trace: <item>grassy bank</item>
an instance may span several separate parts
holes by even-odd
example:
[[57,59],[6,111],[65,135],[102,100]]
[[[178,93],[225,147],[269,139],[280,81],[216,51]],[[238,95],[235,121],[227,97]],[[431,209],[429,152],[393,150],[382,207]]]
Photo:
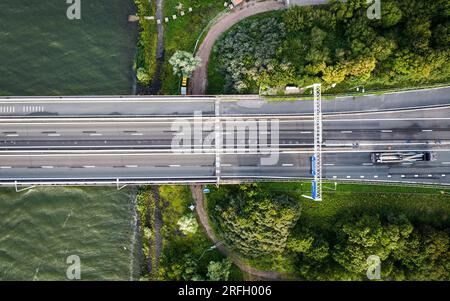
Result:
[[[200,1],[188,0],[166,0],[164,3],[164,16],[170,17],[170,22],[165,24],[165,59],[162,71],[162,78],[163,84],[161,94],[168,95],[174,95],[179,94],[179,86],[180,78],[172,73],[172,67],[168,62],[176,50],[181,50],[191,52],[193,51],[197,40],[201,32],[216,15],[225,9],[222,1],[212,0],[204,0]],[[185,12],[185,16],[180,17],[177,8],[180,2]],[[179,17],[175,20],[172,20],[171,15],[176,15]],[[192,7],[192,12],[188,12],[189,7]]]
[[[159,191],[162,220],[161,236],[162,240],[162,250],[159,265],[159,270],[158,274],[145,274],[149,271],[144,267],[144,278],[158,280],[191,280],[208,279],[208,267],[211,262],[222,262],[225,258],[221,253],[214,249],[210,249],[212,245],[204,230],[195,217],[195,213],[189,207],[194,204],[189,186],[159,186]],[[143,252],[146,257],[154,260],[155,256],[154,200],[155,195],[151,191],[151,187],[142,187],[140,191],[139,212],[140,212],[143,237]],[[236,266],[232,265],[230,271],[229,280],[239,280],[243,277],[242,273]],[[193,226],[192,232],[183,232],[180,222],[183,218],[187,218]],[[154,215],[150,219],[151,223],[142,223],[147,219],[146,215]]]
[[137,73],[138,79],[141,84],[145,85],[149,84],[155,72],[156,68],[157,35],[157,25],[155,20],[146,20],[145,16],[155,16],[156,12],[156,5],[155,1],[141,0],[134,0],[138,10],[137,14],[139,17],[139,23],[140,29],[139,40],[137,44],[137,48],[134,65],[134,69]]
[[5,0],[0,3],[2,14],[0,21],[0,95],[94,95],[128,94],[132,91],[133,61],[136,46],[137,26],[128,22],[128,17],[135,9],[132,1],[108,0],[85,1],[82,5],[81,20],[68,20],[66,16],[67,5],[65,1],[41,1],[31,5],[29,1],[21,0]]

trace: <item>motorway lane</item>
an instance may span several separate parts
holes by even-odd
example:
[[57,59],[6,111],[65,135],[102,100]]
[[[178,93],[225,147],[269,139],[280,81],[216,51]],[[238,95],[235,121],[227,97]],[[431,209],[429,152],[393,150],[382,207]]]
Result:
[[[450,104],[450,87],[443,87],[434,89],[409,91],[394,93],[390,93],[379,95],[374,95],[339,97],[329,100],[322,99],[322,110],[324,114],[331,114],[349,112],[360,112],[364,111],[371,112],[378,112],[390,110],[396,111],[400,109],[428,106],[441,106]],[[223,96],[221,107],[221,116],[238,115],[253,115],[270,114],[303,115],[313,115],[313,101],[309,100],[291,101],[266,101],[255,96]]]
[[0,117],[66,117],[71,116],[84,117],[103,116],[107,117],[122,116],[193,116],[195,111],[199,111],[206,115],[214,115],[215,105],[213,97],[191,97],[187,98],[179,97],[158,97],[136,96],[110,96],[106,97],[96,96],[86,96],[84,97],[0,97]]
[[8,153],[9,154],[0,153],[0,181],[22,179],[55,179],[59,178],[66,179],[118,179],[156,179],[169,178],[192,179],[214,177],[215,167],[215,156],[206,154],[198,155],[193,154],[187,155],[158,155],[146,153],[129,153],[67,154],[50,154],[46,153],[36,154]]
[[[134,148],[161,148],[170,149],[173,140],[182,129],[175,124],[183,125],[189,121],[181,119],[171,119],[159,120],[145,119],[131,122],[126,119],[119,119],[112,121],[88,121],[83,119],[50,121],[40,120],[9,121],[2,119],[0,123],[0,149],[29,148],[84,148],[88,147],[97,148],[129,147]],[[416,119],[412,113],[407,117],[400,119],[367,117],[366,119],[325,119],[323,124],[324,134],[324,145],[330,145],[356,143],[384,142],[388,145],[394,142],[409,144],[414,148],[414,142],[421,142],[425,147],[428,143],[445,145],[450,139],[450,118]],[[284,147],[306,147],[311,146],[313,137],[312,120],[298,120],[291,118],[279,119],[279,132],[280,144]],[[258,135],[268,132],[269,141],[271,131],[257,130],[256,125],[260,122],[270,119],[233,119],[230,127],[229,120],[222,120],[224,132],[224,145],[249,145],[249,139],[258,140]],[[203,126],[202,140],[211,135],[214,124],[214,119],[205,119]],[[184,133],[183,141],[191,141],[190,145],[199,144],[193,132],[196,126],[190,120],[191,129]],[[236,124],[247,132],[245,139],[239,138],[236,132]]]
[[[0,123],[0,168],[0,180],[47,179],[63,178],[68,179],[153,179],[172,178],[193,180],[201,178],[212,180],[215,176],[215,154],[211,148],[210,154],[194,154],[173,155],[170,146],[174,132],[172,126],[174,119],[154,120],[112,120],[97,122],[87,119],[66,122],[61,119],[44,120],[28,119],[26,124],[17,121],[2,119]],[[365,114],[363,120],[360,114],[345,116],[325,116],[324,121],[324,177],[329,179],[416,182],[449,184],[450,162],[449,136],[450,122],[448,117],[433,118],[429,116],[430,110],[403,112],[401,118],[393,118],[391,114]],[[310,178],[309,161],[312,151],[312,122],[310,118],[280,117],[280,141],[282,146],[280,157],[274,165],[261,165],[261,158],[268,156],[259,154],[221,154],[221,179],[264,178]],[[439,150],[439,161],[409,165],[370,165],[370,149],[386,151],[391,149]],[[126,148],[141,148],[140,156],[136,155],[130,150],[116,151],[83,151],[73,152],[69,149],[78,149],[107,147],[118,149],[120,145]],[[60,145],[68,148],[60,153],[28,150],[20,153],[5,150],[14,148],[37,147],[55,149]],[[215,118],[207,120],[207,131],[203,133],[203,138],[211,134]],[[234,141],[239,144],[248,144],[248,139],[255,134],[252,130],[242,141]],[[155,154],[155,147],[162,148],[167,154]],[[244,125],[252,124],[257,118],[245,121]],[[449,108],[438,111],[449,113]],[[359,147],[352,146],[355,142],[360,143]],[[115,154],[105,155],[110,152]]]
[[[142,96],[85,96],[81,97],[0,97],[0,117],[14,117],[23,116],[34,117],[45,116],[54,117],[73,116],[82,117],[103,116],[107,117],[118,116],[191,116],[197,111],[210,116],[215,115],[215,103],[216,97]],[[450,87],[411,91],[395,93],[389,93],[381,95],[370,95],[354,97],[338,97],[332,100],[324,100],[322,106],[324,114],[348,112],[397,110],[407,108],[425,106],[441,106],[450,104]],[[243,115],[311,115],[313,111],[313,102],[305,100],[295,101],[267,101],[256,95],[239,95],[229,96],[219,96],[220,102],[220,112],[222,116]]]
[[[199,179],[211,179],[215,177],[215,156],[211,154],[178,154],[158,155],[153,153],[130,151],[126,152],[73,153],[69,154],[47,153],[0,153],[0,181],[6,181],[38,179],[81,179],[88,180],[99,179],[120,180],[133,179],[155,179],[172,178],[192,180]],[[418,162],[411,164],[372,164],[370,160],[370,153],[353,150],[345,153],[323,153],[323,174],[325,179],[334,180],[357,180],[411,182],[450,184],[450,151],[438,151],[438,160],[431,162]],[[269,158],[270,154],[221,154],[221,179],[226,180],[233,180],[247,178],[298,179],[311,178],[310,171],[310,158],[312,152],[293,152],[274,155],[274,164],[268,165],[262,164],[262,158]]]
[[[417,162],[410,164],[373,164],[370,159],[370,153],[353,151],[346,153],[325,153],[323,156],[323,175],[324,179],[335,180],[356,180],[394,182],[418,182],[431,183],[450,184],[450,151],[438,152],[438,160],[433,162]],[[278,178],[282,179],[297,178],[311,178],[310,159],[311,153],[285,154],[280,154],[279,160],[276,165],[263,166],[260,159],[252,155],[236,155],[230,154],[222,156],[222,179],[228,179],[251,178]]]

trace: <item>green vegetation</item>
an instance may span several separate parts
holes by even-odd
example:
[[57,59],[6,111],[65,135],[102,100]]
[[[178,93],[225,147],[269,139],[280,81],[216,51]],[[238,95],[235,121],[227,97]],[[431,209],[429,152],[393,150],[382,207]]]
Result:
[[[162,216],[162,226],[161,230],[162,242],[162,252],[159,263],[159,274],[149,273],[149,269],[143,269],[144,279],[165,280],[238,280],[243,278],[242,272],[228,261],[217,249],[211,249],[212,243],[206,235],[204,229],[200,227],[193,213],[189,208],[194,203],[188,186],[159,186],[159,192]],[[154,190],[150,187],[142,187],[138,198],[143,237],[143,250],[145,256],[155,261],[155,239],[154,227],[142,221],[148,220],[147,214],[154,215]]]
[[383,2],[383,15],[381,20],[370,20],[366,15],[368,3],[364,0],[351,0],[346,2],[334,1],[329,5],[313,7],[294,7],[285,11],[266,14],[245,20],[228,31],[216,44],[209,71],[210,93],[257,93],[260,88],[264,91],[276,90],[283,91],[285,86],[290,85],[304,87],[316,82],[322,82],[325,89],[332,93],[351,91],[362,85],[371,90],[390,88],[413,87],[438,83],[447,83],[450,78],[450,49],[448,41],[448,33],[450,26],[450,3],[445,0],[426,2],[419,0],[395,0]]
[[157,34],[157,26],[155,20],[146,20],[144,16],[155,16],[156,10],[155,1],[141,0],[134,0],[138,10],[139,22],[141,30],[139,40],[137,46],[137,50],[135,58],[134,68],[136,71],[139,82],[145,85],[149,84],[156,69]]
[[[186,14],[165,24],[165,55],[164,64],[162,70],[162,77],[163,85],[161,94],[168,95],[174,95],[179,94],[179,89],[180,77],[173,74],[172,67],[169,60],[174,54],[178,50],[193,52],[197,39],[202,31],[215,16],[225,9],[222,1],[212,0],[164,0],[164,16],[179,15],[177,7],[181,3]],[[193,11],[188,13],[189,7],[192,7]]]
[[199,67],[201,63],[201,59],[198,57],[194,57],[191,53],[184,51],[176,51],[169,61],[173,68],[173,74],[180,76],[190,77],[195,70]]
[[383,280],[450,280],[450,245],[449,241],[450,229],[450,189],[395,186],[347,184],[338,184],[336,191],[332,183],[327,183],[323,202],[317,203],[306,199],[301,196],[310,193],[310,184],[302,183],[265,183],[239,186],[210,187],[211,193],[208,197],[208,211],[216,233],[245,261],[258,268],[289,272],[303,280],[365,280],[368,266],[367,259],[370,255],[378,255],[381,260],[381,276]]
[[253,184],[254,185],[230,186],[224,187],[218,190],[208,198],[208,205],[211,206],[210,217],[214,223],[216,230],[220,235],[226,244],[234,250],[242,257],[257,261],[258,265],[262,265],[276,263],[280,266],[283,262],[283,257],[278,255],[283,253],[290,231],[294,226],[300,214],[299,205],[297,201],[285,194],[274,194],[269,191],[263,190],[259,185]]
[[127,18],[133,11],[132,1],[110,0],[84,1],[82,5],[81,20],[67,20],[66,11],[69,6],[65,1],[49,1],[3,0],[0,4],[1,15],[0,20],[0,95],[112,95],[129,94],[132,89],[133,72],[132,67],[137,34],[136,26],[128,22]]

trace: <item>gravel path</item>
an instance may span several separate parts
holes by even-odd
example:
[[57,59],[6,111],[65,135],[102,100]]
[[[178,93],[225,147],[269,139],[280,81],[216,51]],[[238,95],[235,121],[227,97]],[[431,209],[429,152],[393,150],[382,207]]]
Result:
[[211,28],[200,46],[197,55],[202,59],[202,65],[193,74],[190,81],[190,95],[203,95],[206,93],[207,81],[207,69],[210,55],[215,42],[221,35],[237,23],[248,17],[265,12],[277,10],[285,8],[285,4],[274,1],[266,1],[264,2],[252,2],[245,5],[239,9],[235,9],[221,17]]
[[155,204],[154,221],[154,228],[155,236],[154,240],[155,246],[155,253],[153,274],[158,278],[159,272],[159,263],[162,251],[162,240],[161,231],[163,223],[161,208],[161,203],[159,191],[159,186],[155,185],[152,188],[154,199]]

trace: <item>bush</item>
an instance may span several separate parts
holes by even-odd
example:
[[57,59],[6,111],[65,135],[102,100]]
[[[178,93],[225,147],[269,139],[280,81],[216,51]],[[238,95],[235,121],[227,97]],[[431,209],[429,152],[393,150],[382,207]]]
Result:
[[[316,82],[322,82],[326,90],[338,83],[334,91],[346,91],[357,85],[365,85],[367,89],[378,88],[399,87],[448,82],[450,77],[448,56],[450,52],[448,2],[439,0],[426,4],[419,0],[405,0],[389,1],[383,4],[383,17],[379,20],[369,20],[365,14],[368,6],[366,0],[354,0],[346,2],[334,1],[328,6],[298,7],[245,20],[234,27],[218,41],[213,52],[216,72],[225,76],[225,93],[254,93],[271,88],[283,89],[288,85],[306,86]],[[436,64],[436,58],[447,60],[442,64]],[[212,79],[218,78],[214,73]]]

